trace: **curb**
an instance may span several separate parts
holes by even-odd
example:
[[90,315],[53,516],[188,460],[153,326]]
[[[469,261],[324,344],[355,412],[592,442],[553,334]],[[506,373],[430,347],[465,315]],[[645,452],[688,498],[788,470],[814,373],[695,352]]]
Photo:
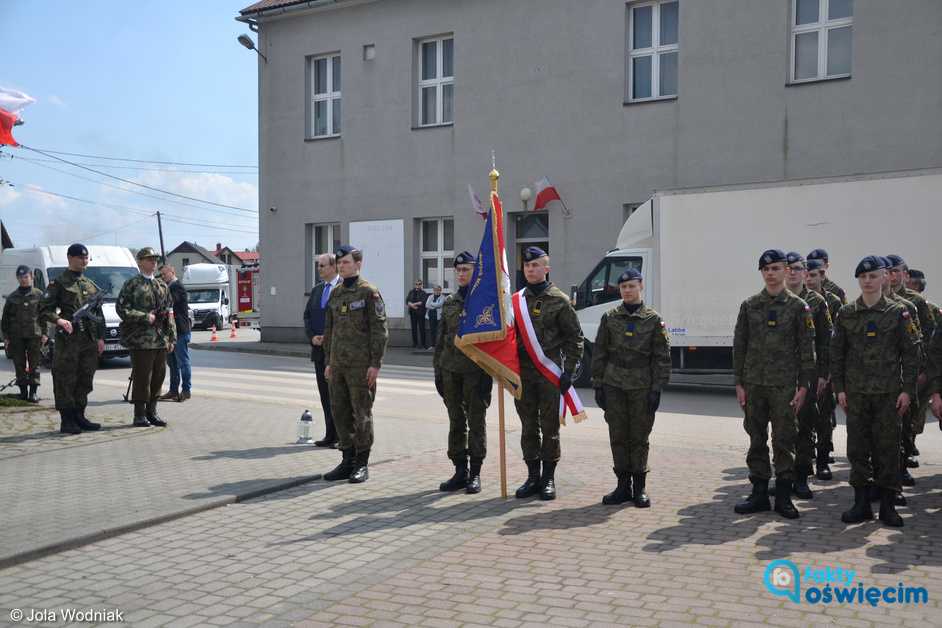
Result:
[[191,343],[188,348],[196,350],[209,350],[242,353],[288,357],[309,357],[310,353],[306,348],[303,351],[291,349],[270,348],[251,348],[244,346],[236,346],[235,343]]

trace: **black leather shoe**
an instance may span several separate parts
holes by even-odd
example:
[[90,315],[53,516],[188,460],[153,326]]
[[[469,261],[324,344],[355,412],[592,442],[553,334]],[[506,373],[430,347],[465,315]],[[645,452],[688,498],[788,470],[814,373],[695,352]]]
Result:
[[903,521],[900,515],[896,512],[894,504],[895,492],[891,489],[882,489],[880,504],[879,519],[884,525],[892,527],[903,527]]
[[918,468],[920,465],[919,461],[911,456],[906,458],[905,463],[905,467],[909,469],[910,468]]
[[633,499],[634,503],[637,508],[647,508],[651,506],[650,500],[645,491],[646,475],[644,472],[639,474],[632,474],[633,484]]
[[149,402],[146,407],[146,416],[147,420],[152,426],[163,427],[167,426],[167,422],[159,417],[157,413],[157,400],[155,399]]
[[544,462],[542,474],[540,480],[539,493],[540,499],[545,501],[554,500],[556,496],[555,479],[554,475],[557,462]]
[[894,500],[893,502],[895,506],[907,506],[907,501],[905,497],[902,492],[894,492]]
[[83,431],[96,431],[100,430],[101,426],[100,424],[89,421],[85,416],[85,408],[76,408],[75,415],[76,422]]
[[439,490],[443,492],[452,492],[467,488],[468,478],[468,469],[466,460],[455,462],[455,472],[452,477],[444,482],[440,483]]
[[841,521],[848,524],[860,523],[867,520],[873,520],[874,516],[870,503],[867,487],[854,487],[854,503],[852,507],[841,515]]
[[791,500],[792,484],[791,480],[784,480],[780,478],[776,478],[776,486],[774,510],[782,516],[788,519],[797,519],[800,515]]
[[135,427],[150,427],[150,423],[147,421],[146,414],[146,403],[142,402],[134,402],[134,416],[132,425]]
[[323,479],[327,481],[331,481],[348,480],[352,471],[353,455],[353,448],[342,450],[342,459],[339,465],[332,470],[323,475]]
[[351,483],[363,483],[369,479],[368,464],[370,450],[366,450],[361,452],[357,452],[354,462],[353,470],[348,481]]
[[540,490],[540,459],[533,461],[526,461],[528,469],[528,476],[524,483],[516,490],[515,494],[516,498],[526,498],[538,494]]
[[900,471],[900,481],[903,486],[910,487],[915,486],[916,483],[914,477],[909,473],[908,469],[905,468]]
[[735,505],[734,511],[739,514],[751,514],[759,512],[763,512],[771,510],[771,505],[768,494],[769,480],[764,480],[756,478],[749,478],[752,485],[752,492],[744,501]]
[[481,486],[480,473],[483,461],[482,459],[471,458],[470,467],[466,488],[466,494],[475,494],[481,492]]
[[816,464],[817,469],[816,478],[823,481],[831,480],[833,476],[828,464],[827,459],[828,459],[827,455],[819,456],[817,457]]
[[793,483],[793,492],[797,498],[807,500],[813,498],[813,493],[808,483],[807,475],[805,475],[806,470],[797,471],[795,483]]
[[605,505],[618,505],[632,500],[632,496],[631,479],[630,475],[626,472],[621,473],[615,472],[617,479],[617,485],[614,491],[602,497],[602,503]]
[[321,440],[315,441],[314,444],[316,447],[320,447],[329,448],[333,447],[337,442],[336,438],[331,439],[325,436],[325,438]]
[[73,409],[60,410],[60,417],[61,421],[60,426],[60,433],[69,434],[81,434],[81,429],[75,421]]

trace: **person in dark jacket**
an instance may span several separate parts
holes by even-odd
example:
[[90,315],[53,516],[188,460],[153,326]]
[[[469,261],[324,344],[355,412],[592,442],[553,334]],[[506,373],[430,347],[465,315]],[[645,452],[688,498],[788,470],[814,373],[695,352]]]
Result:
[[428,296],[423,288],[423,284],[421,280],[416,280],[414,288],[406,295],[406,304],[408,308],[411,326],[412,342],[412,348],[418,348],[425,349],[429,346],[426,340],[425,318],[426,310],[425,306]]
[[314,443],[319,447],[333,447],[338,441],[332,414],[328,382],[325,377],[326,364],[323,346],[324,332],[327,304],[332,291],[340,281],[337,271],[334,254],[323,254],[317,258],[318,272],[321,281],[312,290],[304,312],[304,321],[306,334],[311,345],[311,360],[314,364],[318,391],[324,414],[326,430],[324,438]]
[[188,295],[185,288],[177,278],[174,267],[170,265],[164,265],[160,271],[162,279],[168,285],[173,303],[173,312],[177,333],[177,338],[174,350],[167,355],[167,362],[170,372],[169,391],[160,397],[161,400],[185,401],[191,397],[191,363],[188,346],[191,339],[191,323],[188,304]]
[[39,305],[43,292],[33,286],[32,270],[27,266],[21,265],[15,270],[19,286],[17,290],[7,296],[3,309],[1,326],[4,338],[15,365],[16,382],[20,390],[20,399],[38,403],[37,390],[40,384],[40,376],[39,365],[41,348],[47,341],[45,330],[39,319]]

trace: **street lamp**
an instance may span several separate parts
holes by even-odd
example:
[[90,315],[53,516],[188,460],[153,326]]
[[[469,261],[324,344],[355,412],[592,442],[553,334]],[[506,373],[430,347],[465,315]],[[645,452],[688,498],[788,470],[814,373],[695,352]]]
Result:
[[249,35],[243,33],[238,36],[237,39],[238,42],[247,49],[256,51],[258,55],[264,59],[266,63],[268,62],[266,57],[257,49],[255,44]]
[[524,210],[526,211],[528,202],[532,196],[532,192],[529,187],[525,187],[520,190],[520,198],[522,202]]

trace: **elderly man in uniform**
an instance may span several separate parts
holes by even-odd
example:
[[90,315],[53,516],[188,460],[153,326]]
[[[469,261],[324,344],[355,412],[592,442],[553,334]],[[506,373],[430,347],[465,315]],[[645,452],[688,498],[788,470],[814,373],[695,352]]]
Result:
[[99,358],[104,350],[105,323],[101,307],[100,290],[94,282],[83,274],[89,262],[88,250],[83,244],[74,243],[67,250],[68,268],[49,283],[40,303],[40,321],[44,324],[55,324],[56,330],[52,373],[56,407],[61,417],[60,432],[73,434],[100,429],[100,425],[85,418],[88,394],[93,390],[93,381]]
[[40,358],[41,348],[47,341],[43,325],[39,319],[39,308],[42,292],[33,286],[32,270],[27,266],[21,265],[15,269],[19,287],[6,297],[0,325],[15,366],[16,382],[20,390],[20,399],[38,403],[37,390],[40,384]]
[[144,247],[136,254],[140,274],[126,281],[119,294],[116,305],[116,311],[122,322],[120,329],[123,344],[129,349],[132,366],[132,400],[134,407],[133,425],[137,427],[166,426],[167,422],[157,415],[158,400],[166,371],[167,353],[173,351],[176,335],[172,298],[168,287],[155,273],[159,257],[152,247]]
[[650,507],[650,500],[645,490],[648,467],[649,438],[660,401],[661,390],[669,381],[671,365],[669,337],[664,323],[659,314],[643,302],[644,283],[641,273],[633,268],[625,271],[617,278],[622,303],[604,314],[599,325],[591,368],[593,386],[597,403],[604,411],[609,430],[614,472],[617,479],[617,489],[603,497],[602,504],[613,505],[631,501],[639,508]]
[[[448,457],[455,465],[455,474],[448,480],[440,484],[440,490],[447,492],[465,489],[470,495],[481,491],[480,471],[486,455],[486,430],[485,415],[491,399],[492,379],[457,347],[454,342],[464,311],[464,306],[474,269],[475,257],[465,250],[454,258],[454,269],[458,290],[444,301],[434,355],[435,385],[447,408],[449,420]],[[467,465],[470,454],[470,471]]]
[[832,382],[840,405],[847,414],[847,452],[851,466],[850,483],[854,490],[854,505],[840,517],[846,523],[858,523],[873,518],[867,488],[871,476],[880,491],[880,520],[888,526],[899,527],[904,523],[894,508],[894,499],[900,488],[898,448],[901,420],[907,413],[915,394],[918,332],[912,315],[904,305],[887,299],[882,293],[886,264],[882,258],[868,256],[859,263],[855,271],[862,294],[855,302],[842,307],[836,321],[831,347],[831,366]]
[[347,479],[350,483],[361,483],[369,479],[368,462],[373,440],[372,407],[375,396],[376,384],[388,340],[387,319],[383,300],[378,289],[359,275],[362,265],[362,252],[351,245],[343,245],[335,253],[338,272],[343,281],[332,290],[328,303],[325,322],[323,347],[326,366],[325,375],[329,382],[332,413],[342,454],[341,464],[323,476],[325,480],[332,481]]
[[817,260],[821,262],[823,266],[822,273],[823,278],[822,287],[823,291],[831,292],[838,296],[843,304],[847,302],[845,291],[828,277],[826,275],[827,270],[830,268],[828,251],[818,248],[811,251],[807,256],[807,261]]
[[768,424],[772,424],[772,446],[776,480],[774,510],[790,520],[800,516],[791,500],[797,433],[797,415],[806,401],[807,392],[816,375],[813,334],[814,324],[809,305],[785,288],[786,256],[781,250],[771,249],[762,253],[758,264],[766,288],[742,303],[735,327],[733,357],[737,399],[745,414],[744,428],[751,439],[747,459],[752,492],[748,498],[735,506],[736,513],[747,514],[770,510],[768,491],[772,470],[768,456]]
[[[560,457],[560,398],[572,385],[572,374],[582,357],[583,347],[583,335],[577,316],[568,296],[546,279],[550,270],[550,257],[540,247],[528,247],[523,255],[526,286],[523,297],[538,343],[547,357],[560,367],[562,372],[557,386],[545,378],[536,367],[523,342],[518,342],[522,389],[522,397],[514,402],[522,424],[521,439],[522,453],[528,469],[528,478],[515,492],[517,499],[539,494],[542,500],[551,500],[556,498],[555,470]],[[521,320],[515,320],[518,335],[527,333]]]
[[[818,422],[815,428],[817,438],[816,461],[816,477],[820,480],[829,480],[833,477],[829,464],[834,462],[832,455],[833,449],[833,431],[836,426],[836,400],[829,378],[823,391],[819,390],[817,395],[818,407]],[[825,277],[823,260],[806,260],[806,284],[808,288],[824,296],[826,301],[833,326],[833,322],[843,304],[839,296],[832,292],[826,291],[823,286]]]

